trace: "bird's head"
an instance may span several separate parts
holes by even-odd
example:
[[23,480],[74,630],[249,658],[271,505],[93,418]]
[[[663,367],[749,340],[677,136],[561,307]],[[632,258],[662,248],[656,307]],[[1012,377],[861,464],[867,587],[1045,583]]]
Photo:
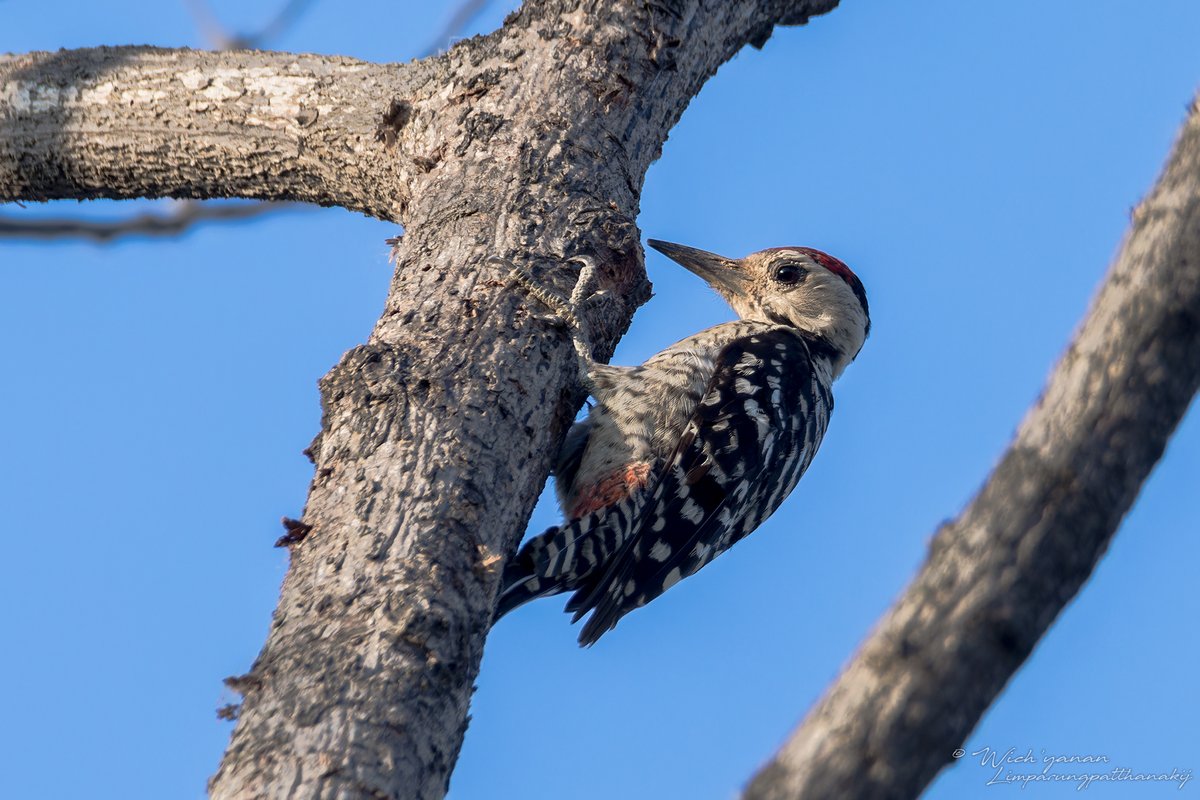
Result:
[[741,259],[732,259],[694,248],[656,240],[648,240],[649,245],[699,276],[727,300],[739,317],[795,327],[828,344],[835,378],[858,354],[870,330],[869,310],[863,285],[856,275],[841,261],[818,250],[804,247],[777,247],[754,253]]

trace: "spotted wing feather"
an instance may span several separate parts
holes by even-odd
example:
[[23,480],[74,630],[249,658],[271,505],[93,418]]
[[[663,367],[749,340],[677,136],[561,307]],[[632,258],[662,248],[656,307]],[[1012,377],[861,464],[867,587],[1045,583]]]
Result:
[[620,617],[654,599],[679,580],[693,574],[753,530],[774,511],[795,486],[812,459],[825,432],[833,402],[828,386],[814,371],[806,339],[789,328],[776,328],[733,341],[722,350],[709,386],[658,482],[622,505],[625,520],[615,553],[580,581],[567,608],[579,617],[593,612],[580,634],[580,644],[590,644],[616,625]]

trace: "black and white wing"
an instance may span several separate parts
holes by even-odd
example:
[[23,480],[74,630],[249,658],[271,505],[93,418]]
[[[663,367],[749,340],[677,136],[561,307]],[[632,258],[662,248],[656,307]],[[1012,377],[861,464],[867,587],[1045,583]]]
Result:
[[614,552],[574,588],[576,593],[566,608],[578,618],[593,611],[580,636],[581,645],[593,643],[626,613],[651,601],[684,577],[690,576],[752,531],[780,506],[810,463],[826,431],[833,400],[827,383],[815,372],[807,341],[792,330],[780,327],[734,340],[721,351],[709,386],[658,482],[612,510],[621,533]]

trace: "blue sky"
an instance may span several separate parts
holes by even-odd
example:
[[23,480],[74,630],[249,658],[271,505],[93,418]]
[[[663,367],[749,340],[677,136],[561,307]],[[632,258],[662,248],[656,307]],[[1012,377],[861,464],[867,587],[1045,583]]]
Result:
[[[779,512],[736,549],[583,652],[556,599],[536,603],[498,624],[488,644],[452,798],[731,797],[815,700],[919,565],[932,532],[966,504],[1000,454],[1084,312],[1140,198],[1153,182],[1200,78],[1200,6],[1194,0],[905,4],[853,1],[803,28],[781,29],[762,51],[747,50],[722,69],[690,107],[647,177],[639,222],[644,234],[738,256],[769,245],[806,244],[830,251],[857,269],[871,298],[873,337],[839,384],[832,428],[809,474]],[[200,798],[231,730],[213,711],[230,700],[220,678],[246,671],[262,643],[285,566],[278,517],[299,515],[312,469],[301,453],[319,426],[316,380],[369,331],[387,292],[389,225],[338,210],[316,210],[197,230],[176,241],[129,241],[113,246],[0,242],[0,359],[4,365],[5,452],[0,477],[9,571],[1,585],[7,657],[0,661],[8,718],[0,730],[3,797]],[[1098,754],[1135,771],[1200,770],[1197,723],[1200,422],[1190,414],[1097,571],[965,745],[1064,755]],[[182,5],[0,1],[0,52],[125,43],[203,45]],[[451,4],[317,3],[274,47],[398,62],[420,52],[449,16]],[[613,362],[632,363],[732,313],[696,279],[652,252],[647,265],[657,293],[636,317]],[[941,775],[928,798],[1013,796],[1016,786],[986,786],[993,773],[969,756]],[[232,27],[253,31],[276,6],[247,1],[215,4]],[[1094,784],[1086,793],[1121,799],[1173,795],[1172,785]],[[123,215],[135,205],[60,203],[25,213]],[[474,26],[492,30],[513,4],[495,0]],[[1073,785],[1030,785],[1027,797],[1078,796]],[[545,497],[529,527],[537,532],[557,519]]]

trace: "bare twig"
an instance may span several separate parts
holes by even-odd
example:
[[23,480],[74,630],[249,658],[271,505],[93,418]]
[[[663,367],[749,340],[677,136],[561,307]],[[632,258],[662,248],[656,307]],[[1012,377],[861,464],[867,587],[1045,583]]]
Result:
[[937,533],[922,571],[774,759],[755,776],[744,794],[745,800],[780,800],[795,798],[905,798],[917,796],[952,756],[1052,622],[1089,577],[1200,385],[1200,178],[1200,112],[1194,107],[1155,190],[1135,212],[1132,229],[1083,325],[1000,464],[962,515]]
[[313,0],[289,0],[282,6],[273,19],[254,34],[239,34],[230,32],[228,28],[221,23],[206,0],[184,0],[186,5],[202,34],[215,48],[223,50],[259,48],[269,41],[282,35],[299,20],[312,4]]
[[99,243],[108,243],[119,237],[135,236],[165,237],[178,235],[202,222],[246,220],[276,211],[312,207],[301,203],[275,202],[248,202],[228,203],[185,200],[172,202],[171,208],[165,213],[148,212],[117,220],[92,220],[76,218],[53,218],[41,219],[17,215],[0,215],[0,238],[15,238],[41,240],[81,239]]

